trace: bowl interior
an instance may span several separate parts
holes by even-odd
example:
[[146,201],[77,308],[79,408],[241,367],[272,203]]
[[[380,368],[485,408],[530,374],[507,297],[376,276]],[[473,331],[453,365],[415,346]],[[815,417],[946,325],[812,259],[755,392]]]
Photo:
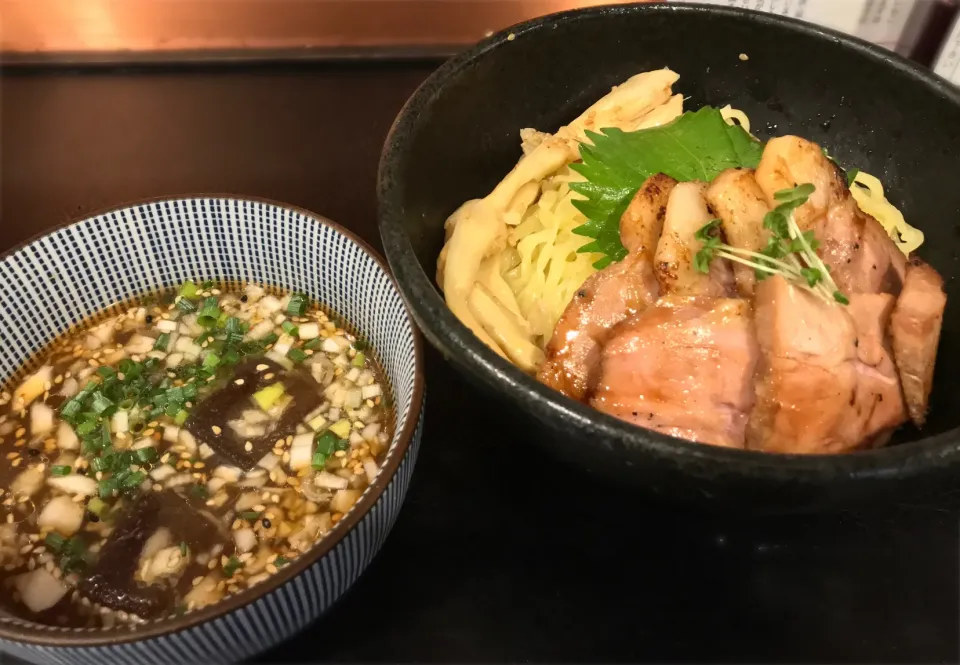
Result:
[[[391,385],[396,417],[393,439],[379,478],[364,494],[380,493],[399,463],[419,415],[422,386],[416,332],[394,282],[373,252],[347,232],[308,212],[264,201],[201,197],[150,202],[115,210],[60,228],[0,258],[0,289],[8,295],[0,306],[0,378],[15,377],[44,346],[66,330],[113,305],[194,279],[250,281],[305,293],[340,316],[368,341]],[[188,623],[219,613],[255,596],[291,577],[330,548],[355,521],[349,513],[316,548],[259,585],[228,598],[215,605],[159,624]],[[33,631],[76,632],[8,619],[0,611],[0,626],[11,620]],[[361,499],[350,513],[366,511],[372,501]]]
[[[501,34],[443,69],[412,98],[389,138],[381,168],[381,223],[388,255],[402,281],[410,281],[420,296],[413,306],[430,339],[449,338],[451,329],[470,335],[445,309],[434,283],[436,259],[444,238],[443,222],[465,200],[485,196],[521,156],[519,130],[526,127],[553,132],[619,83],[641,71],[669,66],[681,76],[673,91],[685,94],[685,110],[730,104],[749,115],[752,132],[762,139],[793,132],[819,143],[844,167],[864,170],[880,178],[891,201],[900,208],[909,222],[925,231],[926,240],[919,253],[945,276],[949,300],[938,359],[930,420],[922,433],[906,426],[897,436],[904,442],[949,431],[960,425],[960,393],[951,389],[949,379],[960,367],[960,320],[956,318],[960,201],[955,182],[956,155],[960,155],[960,94],[888,52],[806,24],[740,10],[657,5],[597,9],[550,17],[516,27],[511,38]],[[420,266],[405,258],[404,247],[410,247]],[[462,346],[486,354],[472,339]]]

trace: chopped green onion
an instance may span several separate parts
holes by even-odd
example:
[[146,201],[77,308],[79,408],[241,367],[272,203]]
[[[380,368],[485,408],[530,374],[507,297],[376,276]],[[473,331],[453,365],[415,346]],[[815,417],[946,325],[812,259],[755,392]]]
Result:
[[285,321],[281,324],[281,328],[285,334],[296,337],[298,333],[298,327],[293,323],[289,321]]
[[151,463],[157,459],[158,455],[156,448],[152,447],[145,447],[132,451],[137,460],[142,463]]
[[101,518],[103,517],[108,509],[107,505],[103,500],[98,497],[92,497],[87,505],[87,510]]
[[238,351],[232,348],[226,350],[223,354],[221,361],[223,364],[231,366],[239,363],[240,359],[240,355]]
[[186,410],[181,409],[174,417],[174,420],[177,425],[183,425],[186,421],[189,415],[189,414]]
[[285,388],[282,382],[277,382],[259,390],[253,394],[253,399],[262,410],[267,411],[285,394]]
[[221,313],[218,304],[218,299],[212,296],[205,299],[197,317],[197,323],[204,328],[209,328],[215,326],[219,320]]
[[288,313],[293,316],[302,316],[305,314],[308,304],[308,299],[306,295],[301,293],[292,293],[287,308]]
[[358,351],[363,351],[367,349],[369,345],[365,341],[361,339],[357,339],[352,343],[353,348]]
[[183,284],[180,289],[178,295],[184,298],[190,299],[195,298],[198,292],[198,288],[196,284],[191,280],[186,280]]
[[153,347],[154,350],[162,351],[166,352],[170,341],[170,333],[161,333],[158,337]]
[[65,420],[72,420],[80,412],[82,407],[79,401],[72,399],[65,403],[61,408],[61,417]]
[[216,353],[210,352],[204,358],[202,365],[205,369],[215,369],[220,363],[220,357]]
[[278,567],[278,568],[283,566],[289,563],[291,561],[290,560],[282,556],[280,556],[274,561],[274,565]]
[[116,475],[111,477],[101,480],[98,485],[99,495],[102,498],[107,498],[112,497],[119,488],[119,482]]
[[312,460],[312,467],[316,470],[322,470],[326,467],[327,456],[323,453],[318,450],[314,454]]
[[55,476],[63,476],[70,475],[72,471],[72,467],[68,465],[55,465],[51,467],[51,474]]
[[180,552],[182,557],[186,557],[188,553],[188,547],[186,542],[185,541],[181,541],[180,546]]
[[291,359],[295,363],[301,363],[308,358],[307,354],[302,350],[298,348],[292,348],[287,352],[287,357]]
[[44,543],[47,548],[55,554],[59,554],[62,550],[65,544],[66,540],[63,536],[56,532],[50,532],[45,538]]
[[209,493],[204,485],[196,484],[191,486],[190,491],[191,495],[198,499],[204,500],[208,498]]
[[227,577],[231,577],[239,568],[243,567],[243,563],[239,561],[236,556],[231,556],[227,563],[223,568],[223,572]]
[[264,346],[276,343],[279,339],[279,335],[275,333],[271,332],[259,340],[260,344]]
[[106,366],[100,366],[96,371],[97,374],[106,379],[116,377],[116,372],[112,367]]
[[349,439],[339,439],[335,445],[336,449],[342,451],[346,451],[350,446]]
[[364,352],[357,352],[351,363],[354,367],[363,367],[365,363],[366,359]]
[[79,424],[76,429],[77,436],[83,437],[93,432],[100,424],[94,420],[86,420]]
[[304,348],[308,350],[316,350],[320,348],[323,344],[324,338],[318,337],[308,341],[304,344]]
[[250,521],[254,521],[260,518],[260,513],[255,511],[245,511],[240,513],[240,517],[245,520]]
[[101,392],[97,392],[93,394],[92,407],[96,414],[103,416],[108,415],[106,412],[114,408],[115,404]]
[[225,323],[225,330],[227,334],[243,333],[240,319],[233,317],[229,317]]
[[182,393],[185,400],[192,400],[196,397],[198,393],[198,389],[196,383],[188,383],[182,386]]
[[132,473],[123,480],[121,484],[126,489],[134,489],[144,482],[147,476],[143,471],[137,471]]
[[317,449],[316,447],[316,452],[327,457],[333,454],[336,448],[336,445],[340,439],[331,431],[327,430],[318,436],[316,440]]
[[181,298],[177,300],[176,305],[177,309],[185,313],[191,313],[197,310],[197,305],[189,299],[185,298]]

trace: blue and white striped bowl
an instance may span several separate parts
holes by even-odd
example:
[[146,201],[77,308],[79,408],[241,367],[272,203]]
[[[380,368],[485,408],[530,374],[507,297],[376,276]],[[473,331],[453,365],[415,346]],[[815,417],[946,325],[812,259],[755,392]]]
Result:
[[45,626],[17,619],[0,610],[0,650],[37,663],[87,664],[122,663],[226,663],[244,660],[287,639],[321,616],[357,579],[384,542],[402,505],[413,470],[421,437],[424,394],[422,349],[419,336],[384,261],[367,245],[342,228],[307,211],[261,200],[200,197],[152,201],[108,212],[57,229],[0,257],[0,369],[0,379],[13,379],[47,343],[76,324],[119,303],[192,278],[251,281],[304,292],[342,316],[371,342],[393,388],[397,428],[379,477],[331,532],[313,549],[259,585],[225,599],[221,603],[174,618],[132,628],[74,629]]

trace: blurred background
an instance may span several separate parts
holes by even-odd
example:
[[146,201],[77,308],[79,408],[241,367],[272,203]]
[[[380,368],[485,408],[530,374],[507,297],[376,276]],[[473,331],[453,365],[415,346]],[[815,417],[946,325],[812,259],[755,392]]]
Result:
[[[546,14],[590,5],[623,4],[617,0],[0,0],[0,48],[6,61],[91,60],[120,61],[189,58],[229,59],[274,57],[293,58],[445,55],[456,51],[508,25]],[[932,67],[947,78],[957,77],[960,36],[957,21],[957,0],[705,0],[710,4],[752,8],[789,15],[853,34]],[[679,3],[687,0],[647,0]]]

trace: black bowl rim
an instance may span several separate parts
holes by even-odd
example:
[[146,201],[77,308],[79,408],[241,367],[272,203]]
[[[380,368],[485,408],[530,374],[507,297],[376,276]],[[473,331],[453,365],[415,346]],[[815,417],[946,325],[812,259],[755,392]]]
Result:
[[380,160],[377,185],[379,225],[385,252],[399,285],[427,339],[447,356],[454,358],[489,387],[498,390],[539,412],[539,418],[567,423],[587,439],[611,441],[633,454],[643,453],[676,465],[694,462],[713,465],[712,472],[743,476],[786,478],[818,484],[840,478],[880,479],[894,475],[902,477],[922,474],[926,468],[960,462],[960,427],[902,445],[836,455],[820,454],[785,454],[724,448],[696,443],[642,429],[597,411],[547,388],[485,346],[453,315],[421,267],[403,227],[403,212],[394,183],[404,177],[397,167],[403,151],[403,137],[411,133],[422,114],[449,81],[493,50],[506,47],[510,41],[533,37],[557,24],[631,14],[688,16],[705,14],[754,21],[759,27],[789,31],[832,42],[921,82],[933,93],[960,107],[960,91],[932,72],[892,52],[851,35],[800,20],[752,10],[709,5],[657,3],[601,6],[555,13],[506,28],[443,64],[417,88],[398,114],[386,138]]
[[[425,362],[422,341],[409,305],[404,303],[408,320],[411,324],[414,347],[414,383],[409,415],[392,454],[369,489],[317,545],[259,584],[226,597],[222,601],[177,617],[156,620],[133,628],[121,627],[82,631],[49,626],[15,616],[18,622],[0,621],[0,639],[15,643],[64,648],[100,648],[144,641],[181,632],[237,611],[278,589],[317,563],[334,549],[366,516],[379,501],[409,452],[411,442],[423,415],[425,387]],[[263,197],[231,194],[192,193],[181,195],[166,195],[106,206],[62,222],[33,235],[0,254],[2,260],[50,234],[98,216],[133,207],[157,203],[212,199],[265,204],[289,210],[330,228],[354,242],[379,265],[401,295],[400,286],[382,255],[358,235],[324,216],[294,205]]]

